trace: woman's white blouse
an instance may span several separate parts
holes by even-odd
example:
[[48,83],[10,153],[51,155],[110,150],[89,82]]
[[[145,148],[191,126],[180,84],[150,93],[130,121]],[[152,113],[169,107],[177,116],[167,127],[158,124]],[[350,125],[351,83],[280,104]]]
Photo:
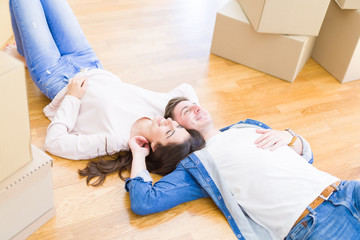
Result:
[[195,102],[199,102],[193,88],[188,84],[182,84],[171,91],[166,93],[153,92],[133,85],[122,82],[117,76],[105,70],[97,69],[78,73],[88,78],[88,84],[87,89],[81,100],[66,94],[67,87],[61,90],[49,105],[44,108],[44,114],[52,121],[48,128],[45,143],[45,150],[55,155],[73,160],[94,158],[108,153],[111,154],[119,151],[128,149],[128,142],[131,127],[136,120],[143,117],[147,117],[151,119],[155,116],[164,114],[164,110],[167,103],[171,98],[178,96],[184,96]]

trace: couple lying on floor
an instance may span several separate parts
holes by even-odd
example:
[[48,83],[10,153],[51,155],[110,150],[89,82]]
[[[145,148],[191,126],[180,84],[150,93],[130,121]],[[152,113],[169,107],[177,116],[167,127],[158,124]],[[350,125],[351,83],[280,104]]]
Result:
[[[119,172],[121,178],[126,181],[125,187],[129,194],[133,212],[143,215],[166,210],[185,202],[210,196],[225,216],[238,239],[360,239],[359,207],[360,203],[360,183],[356,181],[343,181],[312,166],[313,157],[309,142],[289,129],[282,131],[273,130],[263,123],[249,119],[220,130],[215,128],[209,113],[200,106],[195,92],[189,84],[183,84],[166,93],[153,92],[121,81],[117,76],[103,69],[99,60],[86,39],[71,9],[65,0],[10,0],[10,10],[17,51],[24,58],[31,77],[40,90],[52,101],[43,111],[50,120],[44,148],[52,154],[69,159],[89,159],[106,155],[119,155],[113,160],[91,161],[79,174],[86,177],[89,184],[101,185],[109,173]],[[154,184],[149,172],[165,175],[162,179]],[[130,170],[130,177],[126,179],[123,175],[126,170]]]

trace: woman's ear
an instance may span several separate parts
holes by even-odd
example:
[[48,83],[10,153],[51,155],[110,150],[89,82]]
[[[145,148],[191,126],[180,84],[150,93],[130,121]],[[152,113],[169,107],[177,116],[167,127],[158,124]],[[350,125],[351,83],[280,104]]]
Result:
[[154,142],[151,142],[151,145],[150,145],[153,152],[157,149],[158,146],[159,145]]

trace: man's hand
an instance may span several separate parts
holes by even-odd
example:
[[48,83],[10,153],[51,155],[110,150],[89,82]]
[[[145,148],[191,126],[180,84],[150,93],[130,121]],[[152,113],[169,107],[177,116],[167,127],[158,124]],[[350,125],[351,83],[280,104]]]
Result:
[[77,77],[70,79],[67,88],[67,95],[70,95],[75,97],[79,99],[83,96],[86,90],[87,86],[87,79],[84,77]]
[[270,148],[271,152],[277,149],[282,146],[286,145],[290,143],[293,137],[288,131],[281,131],[270,129],[257,129],[256,132],[262,134],[260,137],[255,140],[255,144],[256,144],[258,148],[266,149]]

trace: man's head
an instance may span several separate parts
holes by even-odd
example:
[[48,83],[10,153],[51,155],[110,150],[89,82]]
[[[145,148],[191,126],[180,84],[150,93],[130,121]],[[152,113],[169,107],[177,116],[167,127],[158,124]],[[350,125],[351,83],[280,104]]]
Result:
[[201,133],[204,134],[209,128],[213,128],[213,124],[212,119],[209,113],[203,108],[197,104],[192,102],[188,99],[184,97],[177,97],[170,100],[165,109],[165,118],[171,118],[178,122],[182,126],[187,129],[193,129],[197,130]]

